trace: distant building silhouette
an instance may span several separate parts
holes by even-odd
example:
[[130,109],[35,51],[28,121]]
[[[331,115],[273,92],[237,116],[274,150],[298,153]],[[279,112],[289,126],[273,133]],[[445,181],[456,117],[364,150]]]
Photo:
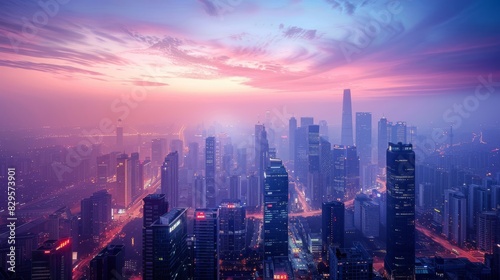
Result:
[[353,131],[352,112],[351,97],[351,93],[350,89],[344,89],[343,98],[342,117],[341,140],[341,145],[353,146]]

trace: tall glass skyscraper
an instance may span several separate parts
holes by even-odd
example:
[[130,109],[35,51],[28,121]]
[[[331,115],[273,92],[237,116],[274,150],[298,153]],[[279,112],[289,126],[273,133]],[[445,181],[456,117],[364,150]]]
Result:
[[288,174],[280,159],[271,159],[270,166],[266,169],[265,176],[264,203],[264,259],[281,256],[288,257]]
[[415,154],[411,144],[403,144],[400,142],[397,144],[389,143],[387,154],[387,254],[385,258],[384,266],[391,279],[414,279],[415,271]]
[[246,211],[240,200],[224,200],[219,207],[219,235],[218,240],[219,248],[220,270],[220,279],[242,279],[245,275],[244,271],[245,267],[242,261],[246,247]]
[[345,207],[344,203],[336,201],[326,202],[322,204],[322,233],[323,253],[324,255],[328,254],[329,246],[336,246],[344,249],[345,244],[344,240],[345,228],[344,215],[345,217]]
[[161,192],[165,194],[170,207],[174,208],[178,206],[179,192],[179,158],[178,153],[177,151],[169,153],[166,157],[161,169]]
[[219,231],[218,224],[218,209],[195,209],[194,226],[194,274],[194,279],[205,280],[213,280],[218,279],[219,270],[218,235]]
[[351,93],[350,89],[344,89],[343,98],[342,118],[341,139],[341,145],[353,146],[353,131],[352,112],[351,97]]
[[212,208],[216,207],[216,197],[215,174],[215,137],[207,137],[205,144],[205,175],[206,197],[206,206]]
[[145,229],[144,246],[144,254],[145,265],[143,279],[187,279],[187,262],[188,258],[187,243],[187,208],[176,208],[163,215],[153,223]]

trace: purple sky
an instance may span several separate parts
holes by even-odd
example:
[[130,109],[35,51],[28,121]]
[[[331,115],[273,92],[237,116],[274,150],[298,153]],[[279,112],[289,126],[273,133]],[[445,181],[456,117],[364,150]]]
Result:
[[[197,123],[217,120],[234,124],[255,122],[268,111],[312,116],[339,124],[342,89],[351,87],[353,95],[353,111],[373,111],[375,120],[384,115],[393,120],[405,120],[414,124],[445,123],[443,115],[456,104],[469,102],[480,82],[478,77],[500,81],[500,22],[498,1],[356,1],[352,0],[300,1],[205,0],[201,1],[63,0],[42,0],[44,8],[35,1],[1,1],[0,6],[0,82],[1,86],[0,123],[4,127],[33,127],[45,125],[94,126],[103,118],[123,119],[125,124],[137,126],[144,123]],[[500,85],[495,85],[489,97],[469,105],[475,114],[463,119],[483,121],[498,111]]]

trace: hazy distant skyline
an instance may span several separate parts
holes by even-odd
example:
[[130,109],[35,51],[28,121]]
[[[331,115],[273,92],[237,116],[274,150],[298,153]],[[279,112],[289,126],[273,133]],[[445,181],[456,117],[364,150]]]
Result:
[[[427,124],[444,125],[443,113],[474,93],[480,76],[492,75],[492,81],[499,81],[500,38],[497,33],[500,20],[496,14],[500,5],[499,1],[359,1],[339,0],[317,1],[258,1],[236,0],[164,1],[112,1],[46,0],[42,3],[57,3],[43,8],[34,1],[1,1],[0,6],[0,82],[2,86],[0,114],[2,127],[73,126],[85,125],[92,126],[105,117],[115,120],[124,115],[116,109],[126,101],[116,101],[123,95],[130,98],[132,92],[145,93],[145,99],[127,106],[131,113],[124,118],[124,125],[182,122],[193,124],[204,122],[254,123],[264,119],[266,110],[302,116],[310,115],[336,126],[340,123],[342,89],[351,87],[353,99],[353,111],[371,111],[376,121],[383,115],[394,121],[401,120],[417,125]],[[500,88],[496,85],[497,91],[465,120],[480,124],[497,112]],[[360,33],[365,35],[366,45],[360,45]],[[34,19],[41,23],[32,25]]]

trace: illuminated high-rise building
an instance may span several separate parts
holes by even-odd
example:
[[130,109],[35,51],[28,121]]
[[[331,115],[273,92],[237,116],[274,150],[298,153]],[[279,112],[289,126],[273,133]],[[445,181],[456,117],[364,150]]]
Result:
[[170,145],[170,152],[177,152],[178,156],[178,164],[179,166],[183,166],[184,162],[184,145],[182,140],[178,139],[172,139]]
[[220,267],[220,279],[232,279],[244,277],[246,275],[244,272],[245,268],[243,262],[244,254],[246,247],[246,214],[245,209],[240,200],[226,200],[221,203],[219,207],[219,238],[218,236]]
[[194,270],[194,280],[216,280],[219,276],[219,257],[218,244],[219,222],[218,223],[219,213],[218,209],[195,209],[194,228],[194,264],[195,262]]
[[118,156],[117,161],[116,190],[113,197],[116,197],[116,203],[119,207],[126,208],[129,206],[132,201],[131,173],[131,168],[130,161],[127,154],[122,154]]
[[344,248],[345,244],[344,238],[345,234],[345,207],[344,203],[336,201],[326,202],[322,204],[322,232],[323,254],[327,254],[330,247],[333,246]]
[[178,206],[179,194],[179,170],[178,155],[177,151],[169,153],[166,157],[161,169],[161,192],[165,194],[170,207],[175,208]]
[[341,146],[335,145],[332,150],[333,158],[333,179],[332,183],[333,187],[333,198],[336,200],[343,201],[353,199],[357,193],[361,191],[359,175],[359,160],[356,147],[352,146]]
[[266,169],[265,176],[264,203],[264,223],[263,227],[264,233],[264,258],[279,257],[288,256],[288,174],[280,159],[271,159],[270,166]]
[[72,253],[71,238],[65,238],[63,239],[45,241],[42,246],[32,252],[32,270],[31,279],[36,280],[72,280]]
[[391,279],[414,279],[415,275],[415,154],[411,144],[403,144],[400,142],[397,144],[389,143],[387,154],[387,253],[385,259],[384,266]]
[[216,187],[215,178],[216,174],[215,169],[215,137],[207,137],[205,143],[205,176],[206,198],[206,206],[212,208],[216,208]]
[[144,272],[143,279],[147,280],[152,279],[176,279],[178,280],[187,279],[188,270],[187,229],[187,208],[175,208],[163,215],[144,230],[144,265],[143,270]]
[[83,238],[92,238],[96,240],[99,240],[100,235],[103,234],[111,222],[112,218],[112,199],[111,195],[106,190],[102,190],[94,193],[91,197],[83,199],[81,202],[81,232]]

